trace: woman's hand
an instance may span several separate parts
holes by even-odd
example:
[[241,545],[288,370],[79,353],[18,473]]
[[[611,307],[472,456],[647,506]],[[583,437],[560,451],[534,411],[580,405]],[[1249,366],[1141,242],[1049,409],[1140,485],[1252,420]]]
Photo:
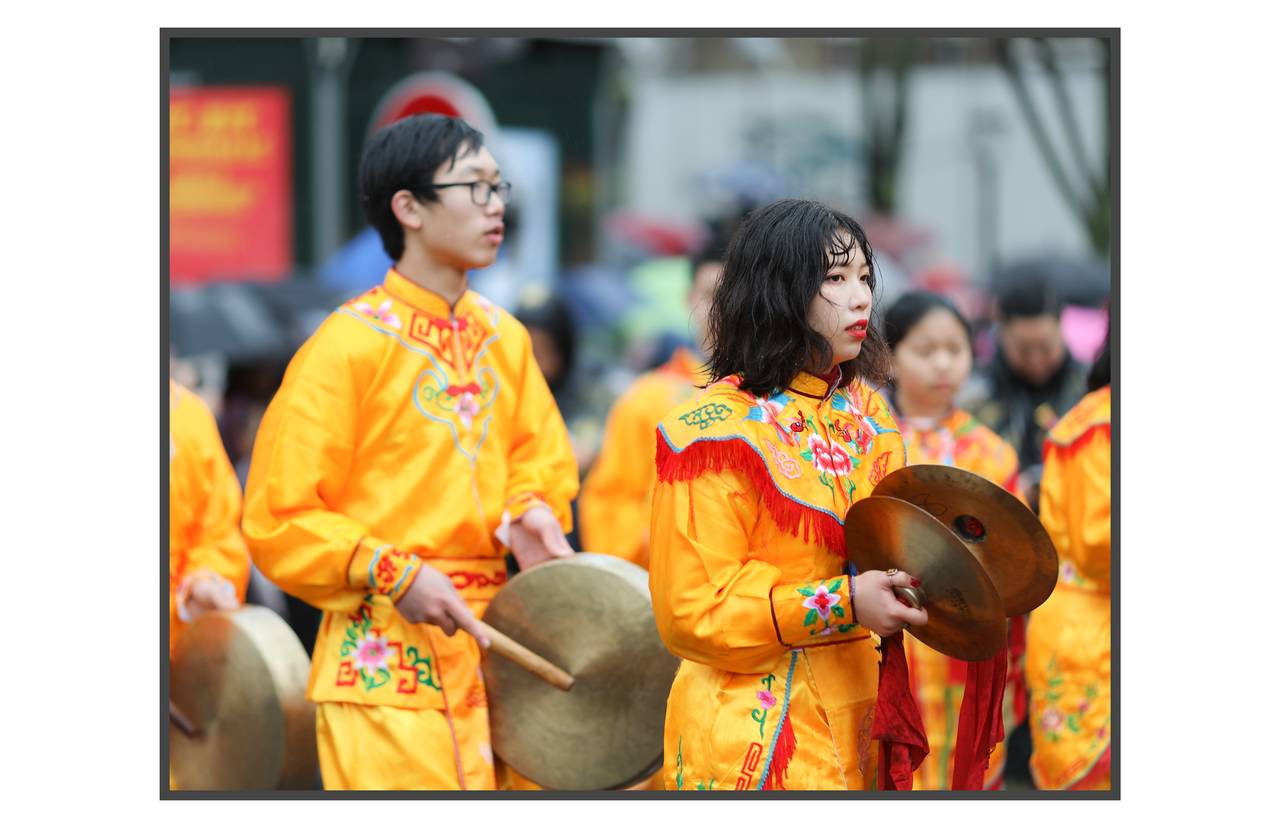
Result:
[[907,625],[922,626],[928,622],[927,610],[912,608],[893,593],[893,586],[919,586],[919,582],[906,572],[896,571],[892,575],[880,570],[869,570],[858,575],[854,580],[854,610],[857,623],[870,629],[884,638],[897,633]]

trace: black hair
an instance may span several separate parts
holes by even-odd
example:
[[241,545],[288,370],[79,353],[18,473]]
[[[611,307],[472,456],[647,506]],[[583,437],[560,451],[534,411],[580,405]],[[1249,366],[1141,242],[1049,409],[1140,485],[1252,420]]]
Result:
[[381,238],[384,250],[394,260],[399,260],[404,252],[404,232],[391,207],[392,195],[401,190],[408,190],[420,201],[439,201],[438,193],[431,185],[437,170],[457,157],[477,151],[483,146],[483,135],[462,120],[434,114],[423,114],[403,119],[380,130],[369,139],[362,153],[359,174],[360,197],[364,214]]
[[1042,275],[1031,271],[1016,275],[997,295],[997,310],[1001,319],[1026,318],[1045,316],[1059,317],[1063,307],[1063,302],[1049,280]]
[[1087,378],[1087,389],[1091,392],[1111,384],[1111,354],[1110,350],[1111,334],[1110,320],[1108,317],[1108,326],[1103,346],[1090,368]]
[[[724,272],[713,294],[708,323],[711,341],[710,372],[712,381],[740,373],[742,390],[765,397],[784,387],[816,358],[824,364],[833,357],[827,340],[808,325],[807,316],[811,303],[818,294],[831,267],[846,264],[859,249],[868,263],[872,291],[876,287],[873,252],[862,228],[852,218],[818,202],[788,199],[774,202],[750,213],[731,239],[724,260]],[[841,385],[847,385],[857,378],[879,386],[889,377],[889,351],[872,317],[858,357],[842,364]]]
[[518,307],[514,316],[528,329],[540,329],[546,331],[560,353],[563,366],[560,376],[548,380],[548,384],[554,395],[566,388],[574,368],[577,339],[577,327],[568,303],[562,298],[554,294],[535,304],[525,304]]
[[745,212],[736,212],[706,222],[704,237],[694,250],[691,259],[694,272],[703,265],[710,263],[719,264],[723,262],[730,241],[735,231],[745,217]]
[[972,353],[973,347],[973,333],[971,323],[959,310],[950,299],[940,294],[924,291],[914,291],[904,294],[885,312],[883,328],[887,345],[890,351],[895,351],[900,343],[921,320],[933,310],[941,309],[955,317],[964,330]]

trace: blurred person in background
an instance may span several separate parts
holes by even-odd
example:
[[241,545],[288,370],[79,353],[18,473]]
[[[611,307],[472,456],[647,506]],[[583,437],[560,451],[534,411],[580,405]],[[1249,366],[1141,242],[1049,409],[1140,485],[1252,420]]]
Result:
[[1058,550],[1060,568],[1057,586],[1047,601],[1030,614],[1026,657],[1032,743],[1030,766],[1034,782],[1040,789],[1109,790],[1111,786],[1110,736],[1111,656],[1111,487],[1110,332],[1106,344],[1090,372],[1087,395],[1048,433],[1041,491],[1040,518]]
[[[885,338],[893,355],[893,379],[889,389],[890,400],[903,435],[908,462],[951,466],[974,472],[1018,496],[1018,461],[1013,448],[969,413],[955,406],[956,395],[968,379],[973,363],[972,329],[969,321],[950,300],[936,293],[920,291],[903,294],[884,315]],[[941,654],[910,637],[905,640],[912,688],[922,714],[931,750],[915,775],[916,788],[930,790],[949,789],[955,762],[956,729],[966,681],[967,663]],[[1004,696],[1004,733],[1011,734],[1026,715],[1025,686],[1021,672],[1021,658],[1025,645],[1025,619],[1018,617],[1010,621],[1008,678]],[[1002,788],[1006,746],[1001,742],[992,753],[983,784],[986,789]]]
[[1025,501],[1036,506],[1042,449],[1047,432],[1069,408],[1077,402],[1085,391],[1085,366],[1071,358],[1062,335],[1060,320],[1063,304],[1046,278],[1030,278],[1013,283],[997,294],[997,348],[995,356],[960,402],[1015,448],[1022,473],[1019,487]]
[[505,202],[510,188],[479,132],[458,119],[421,114],[376,132],[364,149],[359,171],[362,206],[394,264],[381,283],[332,312],[295,355],[258,431],[249,472],[243,526],[255,562],[269,580],[326,612],[313,654],[308,696],[316,705],[317,750],[326,789],[493,789],[498,782],[479,658],[488,641],[476,620],[506,579],[505,552],[511,550],[522,570],[573,552],[564,538],[579,480],[566,429],[533,354],[528,332],[509,314],[469,288],[467,272],[493,264],[503,239]]
[[224,449],[215,420],[207,405],[196,395],[171,379],[169,385],[169,618],[168,637],[171,658],[185,626],[210,610],[235,610],[244,599],[250,570],[250,557],[239,529],[242,502],[240,486]]
[[615,555],[647,568],[651,496],[657,473],[652,461],[653,431],[670,409],[690,398],[697,388],[707,385],[705,361],[711,349],[706,337],[710,301],[722,269],[722,259],[734,225],[727,222],[711,228],[691,260],[691,284],[688,300],[693,347],[678,347],[666,363],[640,376],[615,404],[610,413],[598,459],[585,480],[579,502],[580,528],[584,550]]
[[240,486],[222,443],[216,423],[208,406],[194,393],[170,379],[169,555],[170,559],[170,617],[169,650],[171,655],[186,624],[212,609],[236,609],[244,599],[251,561],[239,528],[242,503]]
[[[874,389],[888,377],[889,351],[871,319],[875,280],[872,251],[861,228],[851,218],[814,201],[785,200],[762,207],[747,217],[729,245],[709,313],[711,386],[666,414],[656,432],[658,476],[651,507],[650,585],[657,628],[666,646],[682,660],[667,701],[663,779],[667,789],[871,789],[876,777],[876,740],[882,739],[879,778],[885,789],[908,787],[921,753],[899,634],[906,624],[927,624],[928,614],[900,603],[892,588],[914,583],[910,572],[869,570],[855,574],[846,558],[842,515],[905,460],[902,439],[884,398]],[[872,632],[885,637],[883,667]]]
[[555,399],[558,410],[568,429],[575,457],[580,470],[590,466],[598,447],[599,425],[594,422],[589,384],[583,381],[579,371],[578,326],[568,303],[559,295],[539,290],[526,295],[514,314],[528,331],[535,361]]

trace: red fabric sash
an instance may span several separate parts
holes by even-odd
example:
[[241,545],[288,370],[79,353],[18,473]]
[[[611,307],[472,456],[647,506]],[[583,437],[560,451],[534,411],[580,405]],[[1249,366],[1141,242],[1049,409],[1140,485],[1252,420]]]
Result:
[[914,772],[929,752],[928,742],[921,717],[911,690],[901,632],[882,640],[880,649],[882,653],[876,704],[870,738],[880,741],[879,781],[882,790],[912,790]]
[[981,790],[992,750],[1004,739],[1003,716],[1003,699],[1008,661],[1008,650],[1004,647],[996,656],[984,661],[968,663],[966,684],[958,723],[951,790]]

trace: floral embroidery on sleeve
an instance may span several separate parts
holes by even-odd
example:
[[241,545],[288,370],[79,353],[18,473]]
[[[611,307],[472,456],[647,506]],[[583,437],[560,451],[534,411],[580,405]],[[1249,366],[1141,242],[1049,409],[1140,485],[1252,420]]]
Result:
[[775,586],[771,594],[775,621],[780,642],[787,646],[807,646],[811,644],[829,643],[856,631],[857,625],[853,619],[846,577],[839,576],[829,580],[820,580],[807,583]]

